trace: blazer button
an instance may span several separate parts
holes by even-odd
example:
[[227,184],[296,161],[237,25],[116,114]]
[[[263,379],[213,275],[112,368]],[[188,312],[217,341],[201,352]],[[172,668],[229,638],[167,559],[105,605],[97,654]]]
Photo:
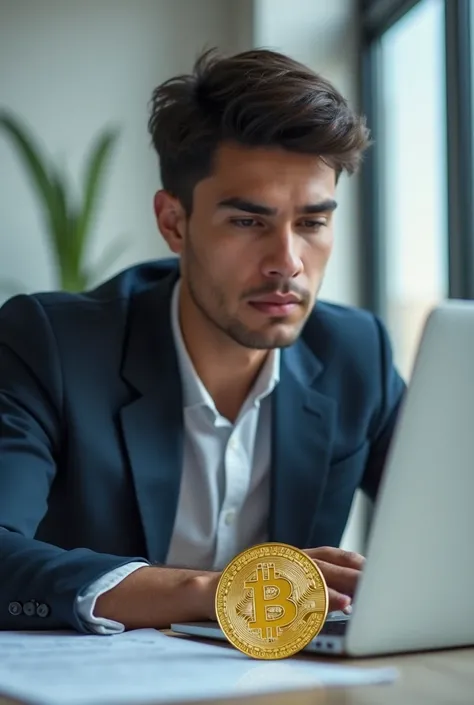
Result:
[[36,611],[36,605],[34,601],[27,601],[23,606],[23,612],[26,616],[31,617],[35,615]]
[[22,614],[23,610],[22,604],[20,602],[14,601],[9,604],[8,609],[9,613],[14,616],[17,616]]
[[50,608],[47,604],[43,603],[39,604],[36,608],[36,615],[39,617],[43,618],[47,617],[50,613]]

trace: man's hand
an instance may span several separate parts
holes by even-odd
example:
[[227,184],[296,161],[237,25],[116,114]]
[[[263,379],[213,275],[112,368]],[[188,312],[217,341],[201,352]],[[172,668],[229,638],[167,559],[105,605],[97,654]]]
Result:
[[343,610],[349,607],[365,562],[365,558],[359,554],[332,547],[322,547],[320,548],[308,549],[304,551],[310,558],[314,560],[322,572],[327,584],[329,596],[329,611]]

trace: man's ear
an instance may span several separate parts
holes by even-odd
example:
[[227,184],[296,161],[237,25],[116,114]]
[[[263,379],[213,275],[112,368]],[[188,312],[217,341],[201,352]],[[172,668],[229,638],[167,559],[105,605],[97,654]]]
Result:
[[176,254],[181,254],[184,244],[184,238],[186,230],[186,214],[179,200],[164,190],[159,190],[154,197],[154,211],[158,227],[162,235],[172,252]]

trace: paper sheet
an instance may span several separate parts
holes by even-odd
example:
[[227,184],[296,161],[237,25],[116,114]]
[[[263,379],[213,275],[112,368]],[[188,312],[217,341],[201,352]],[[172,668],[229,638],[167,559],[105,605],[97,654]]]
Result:
[[280,661],[256,661],[233,649],[166,635],[155,630],[146,629],[110,636],[81,635],[74,633],[42,633],[0,632],[0,692],[23,701],[43,705],[140,705],[144,703],[168,703],[301,689],[321,686],[356,685],[390,682],[397,676],[394,669],[365,669],[320,663],[315,658],[297,657]]

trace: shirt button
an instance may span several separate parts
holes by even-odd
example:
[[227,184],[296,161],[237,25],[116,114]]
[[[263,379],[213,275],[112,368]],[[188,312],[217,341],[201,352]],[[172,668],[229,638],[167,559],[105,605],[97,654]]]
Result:
[[236,449],[238,445],[237,441],[233,435],[230,439],[228,444],[230,449],[234,450]]
[[225,524],[228,526],[232,525],[235,521],[236,517],[236,513],[235,510],[230,510],[226,513],[225,518]]

